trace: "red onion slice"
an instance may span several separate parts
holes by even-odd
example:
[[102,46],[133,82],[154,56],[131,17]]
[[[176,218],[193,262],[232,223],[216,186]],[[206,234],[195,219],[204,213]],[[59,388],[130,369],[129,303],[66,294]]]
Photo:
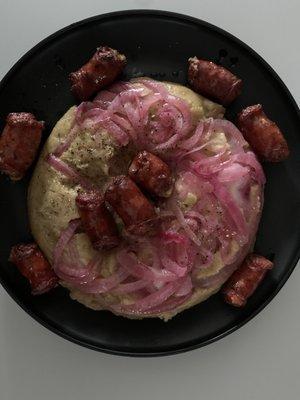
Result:
[[[171,230],[169,230],[161,233],[159,237],[162,241],[163,239],[164,244],[169,244],[173,242],[173,243],[180,244],[185,244],[186,242],[186,237],[183,235]],[[175,218],[175,214],[173,213],[172,214]]]
[[171,272],[163,270],[157,270],[153,269],[147,265],[138,260],[134,254],[127,249],[125,250],[121,250],[117,255],[117,259],[120,264],[129,274],[137,278],[153,282],[158,280],[165,281],[176,280],[176,275]]
[[149,79],[139,79],[139,83],[143,84],[143,85],[151,90],[155,93],[161,94],[160,95],[164,98],[166,98],[169,94],[168,90],[167,89],[163,83]]
[[220,203],[227,211],[235,225],[238,231],[244,238],[248,236],[247,228],[245,219],[243,214],[240,208],[236,203],[232,197],[230,193],[226,187],[220,183],[217,179],[213,180],[214,188],[214,192]]
[[74,140],[77,135],[78,135],[79,131],[78,125],[73,125],[73,126],[70,131],[65,140],[57,146],[53,153],[56,157],[60,157],[70,146],[71,144]]
[[108,103],[112,102],[114,98],[115,98],[117,93],[107,90],[104,90],[100,91],[96,97],[95,96],[94,102],[103,102]]
[[177,219],[180,224],[185,231],[188,236],[197,246],[201,247],[202,243],[201,242],[196,235],[189,226],[185,219],[184,215],[180,208],[180,207],[173,203],[172,208]]
[[191,136],[187,139],[181,142],[179,146],[183,149],[186,150],[190,150],[194,148],[199,142],[202,137],[204,130],[204,124],[203,122],[199,122],[197,126],[195,131],[192,136]]
[[230,165],[222,170],[218,173],[218,178],[219,182],[225,183],[236,182],[248,176],[249,176],[249,169],[250,168],[241,166],[240,164],[235,163],[231,165]]
[[180,288],[175,294],[176,298],[177,297],[187,296],[192,291],[193,287],[192,281],[190,275],[187,275]]
[[171,272],[175,274],[179,277],[181,277],[185,276],[188,271],[187,269],[187,265],[184,267],[180,266],[177,262],[174,261],[170,258],[164,255],[164,256],[161,257],[161,262],[163,266],[166,270]]
[[254,153],[250,151],[246,152],[237,154],[233,156],[234,161],[239,163],[243,165],[249,166],[252,169],[253,173],[252,175],[255,180],[262,185],[265,184],[266,180],[264,172]]
[[53,155],[54,154],[49,154],[46,159],[46,162],[58,172],[68,178],[73,182],[80,185],[84,188],[89,190],[94,188],[94,185],[87,179],[82,176],[71,167],[60,159]]
[[118,94],[129,89],[132,86],[127,82],[123,81],[119,81],[114,83],[109,87],[109,91],[115,94]]
[[69,223],[66,229],[62,232],[54,250],[53,256],[54,266],[53,264],[54,271],[56,266],[56,265],[62,256],[64,250],[67,245],[73,237],[78,228],[81,226],[81,220],[79,219],[74,219],[69,222]]
[[128,278],[129,274],[123,269],[119,269],[116,273],[106,278],[98,278],[91,282],[84,285],[80,288],[81,291],[88,294],[99,294],[106,293],[110,291],[123,281]]
[[74,240],[74,236],[73,239],[69,242],[69,246],[70,258],[72,262],[77,264],[81,267],[83,268],[84,267],[84,263],[82,262],[81,257],[78,250],[76,243]]
[[113,114],[111,117],[112,121],[117,124],[119,125],[119,127],[126,131],[130,131],[132,130],[132,126],[129,121],[125,118],[117,114]]
[[210,126],[210,130],[213,132],[223,132],[225,135],[230,145],[231,149],[231,151],[233,150],[237,152],[244,152],[243,148],[248,146],[248,144],[245,140],[241,133],[235,125],[231,122],[227,120],[223,119],[214,119],[212,124]]
[[155,292],[147,296],[140,300],[137,300],[134,304],[130,305],[124,305],[123,308],[132,311],[141,312],[149,310],[162,304],[168,299],[178,290],[182,283],[182,281],[177,281],[168,283],[163,287]]
[[149,286],[149,282],[141,279],[133,282],[128,283],[124,283],[115,288],[114,291],[115,294],[126,294],[136,292],[141,289],[145,288],[148,284]]
[[234,255],[234,259],[226,260],[224,261],[225,263],[224,267],[219,270],[216,274],[205,277],[199,279],[197,283],[197,287],[206,289],[207,288],[221,286],[232,274],[239,266],[242,262],[248,253],[252,245],[251,240],[247,244],[241,247],[237,254]]

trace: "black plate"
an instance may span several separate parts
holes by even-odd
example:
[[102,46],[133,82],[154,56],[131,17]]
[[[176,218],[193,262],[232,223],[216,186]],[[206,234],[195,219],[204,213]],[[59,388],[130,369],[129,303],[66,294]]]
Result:
[[292,151],[290,157],[285,163],[265,165],[267,180],[264,209],[256,244],[256,250],[263,255],[274,254],[275,268],[243,310],[236,310],[226,305],[218,294],[198,306],[184,312],[167,323],[157,320],[130,321],[107,312],[95,312],[70,299],[67,291],[61,288],[40,297],[31,297],[27,283],[7,261],[11,246],[19,242],[31,240],[26,211],[26,192],[30,174],[21,183],[13,183],[5,177],[0,177],[0,213],[1,217],[0,240],[0,275],[3,286],[22,308],[42,324],[54,332],[74,342],[90,348],[110,353],[137,356],[163,355],[181,352],[205,345],[226,335],[240,327],[264,308],[288,279],[299,257],[300,233],[299,227],[300,215],[300,125],[299,110],[290,93],[277,75],[253,50],[231,35],[205,22],[193,18],[167,12],[155,11],[127,11],[97,16],[72,25],[47,38],[26,54],[3,79],[0,86],[0,118],[2,125],[6,114],[12,111],[31,111],[46,122],[48,135],[57,119],[74,103],[67,77],[69,72],[75,70],[87,60],[99,44],[106,44],[125,53],[129,59],[125,77],[148,75],[154,78],[186,83],[187,58],[196,55],[217,61],[244,79],[243,93],[228,111],[229,118],[244,106],[260,102],[264,105],[267,114],[281,125]]

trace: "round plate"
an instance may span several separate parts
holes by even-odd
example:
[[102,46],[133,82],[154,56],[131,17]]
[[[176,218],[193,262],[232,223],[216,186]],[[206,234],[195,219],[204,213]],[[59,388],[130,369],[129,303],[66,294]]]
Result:
[[268,115],[277,122],[285,134],[291,150],[291,157],[284,163],[264,165],[267,178],[265,205],[255,247],[258,253],[274,257],[275,267],[243,309],[235,309],[225,304],[218,293],[207,301],[179,315],[167,323],[154,319],[136,321],[114,316],[108,312],[95,312],[70,299],[67,291],[60,287],[48,294],[37,297],[31,296],[27,282],[7,260],[12,244],[32,240],[28,224],[26,205],[26,193],[31,171],[23,181],[14,184],[2,175],[0,179],[0,213],[1,217],[0,240],[0,276],[3,286],[21,307],[42,324],[54,332],[74,342],[93,349],[116,354],[138,356],[163,355],[181,352],[205,345],[226,335],[240,327],[259,312],[276,294],[290,275],[299,257],[300,235],[299,225],[300,215],[300,119],[299,110],[290,93],[277,75],[253,50],[231,35],[205,22],[189,17],[167,12],[142,10],[113,13],[95,17],[74,24],[56,33],[43,41],[26,54],[11,70],[2,81],[0,87],[0,119],[3,127],[5,116],[11,111],[30,111],[47,123],[46,139],[55,123],[74,102],[68,80],[69,72],[76,70],[94,53],[96,47],[105,44],[117,49],[126,54],[128,62],[124,78],[147,75],[157,79],[186,83],[187,77],[187,59],[195,55],[218,62],[242,78],[244,82],[243,93],[227,112],[227,118],[233,118],[237,111],[250,104],[262,103]]

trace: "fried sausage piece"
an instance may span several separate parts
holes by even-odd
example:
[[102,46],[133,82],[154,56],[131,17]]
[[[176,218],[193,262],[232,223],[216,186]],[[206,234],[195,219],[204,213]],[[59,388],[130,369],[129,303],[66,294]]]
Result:
[[263,160],[273,162],[277,162],[285,160],[289,155],[289,150],[288,145],[282,133],[276,123],[269,119],[264,112],[261,104],[257,104],[248,107],[239,113],[237,119],[237,126],[243,134],[245,138],[250,144],[257,155]]
[[92,58],[76,72],[72,72],[69,76],[72,85],[71,89],[75,96],[82,101],[86,100],[102,88],[110,84],[119,76],[126,64],[126,59],[125,55],[119,53],[118,51],[106,46],[100,46],[96,51]]
[[142,235],[154,233],[157,226],[157,218],[154,207],[148,199],[144,195],[133,181],[128,176],[120,175],[122,176],[115,177],[105,192],[105,199],[112,207],[124,222],[125,227],[128,232],[137,235]]
[[243,263],[233,274],[225,284],[223,291],[224,298],[227,303],[232,305],[236,307],[242,307],[246,304],[247,300],[254,292],[265,276],[268,270],[273,269],[273,263],[269,260],[259,255],[253,254],[249,254]]
[[0,137],[0,171],[7,174],[13,180],[20,180],[24,175],[34,160],[40,144],[42,131],[44,127],[44,122],[37,121],[34,115],[30,113],[20,112],[22,113],[11,113],[7,116],[6,123],[2,134]]
[[140,186],[151,194],[160,197],[169,197],[172,192],[173,180],[171,171],[168,165],[158,157],[146,151],[142,151],[137,154],[133,160],[129,168],[129,176]]
[[116,223],[111,213],[107,208],[103,197],[99,192],[93,191],[77,194],[76,203],[81,219],[84,230],[88,236],[93,246],[96,250],[105,249],[111,249],[119,244],[119,237]]
[[210,61],[202,60],[195,57],[189,59],[188,80],[193,89],[200,94],[220,103],[225,106],[230,104],[241,93],[242,87],[242,80],[237,77],[228,70]]
[[29,244],[20,244],[12,247],[9,259],[9,261],[15,264],[22,275],[28,279],[30,283],[33,295],[39,295],[49,291],[58,285],[58,278],[51,266],[41,251],[35,243],[31,243]]

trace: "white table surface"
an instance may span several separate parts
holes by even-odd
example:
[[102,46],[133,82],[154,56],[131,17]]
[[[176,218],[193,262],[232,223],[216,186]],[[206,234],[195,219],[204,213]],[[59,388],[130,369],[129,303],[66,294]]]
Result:
[[[300,303],[300,272],[298,268],[281,291],[267,308],[240,330],[218,342],[199,350],[171,357],[147,359],[131,359],[97,353],[68,342],[48,331],[30,317],[0,288],[0,400],[6,400],[63,400],[100,399],[107,400],[152,399],[175,400],[179,399],[238,400],[262,399],[267,400],[298,399],[300,395]],[[0,0],[0,79],[23,54],[42,39],[64,26],[90,16],[116,10],[141,8],[170,10],[198,17],[221,27],[235,35],[252,47],[268,61],[286,83],[296,100],[300,105],[300,81],[298,77],[300,60],[299,29],[300,0],[261,1],[255,0],[198,0],[170,1],[156,0],[116,1],[86,0],[74,1],[68,0],[34,1]]]

